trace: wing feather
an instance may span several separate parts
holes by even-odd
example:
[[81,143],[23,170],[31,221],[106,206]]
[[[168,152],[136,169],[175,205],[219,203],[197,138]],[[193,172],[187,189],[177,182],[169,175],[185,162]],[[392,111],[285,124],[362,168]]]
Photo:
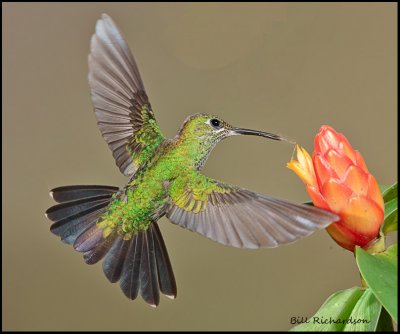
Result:
[[[242,248],[275,247],[282,244],[287,244],[311,234],[315,231],[326,227],[331,223],[339,219],[336,215],[321,209],[306,205],[296,204],[269,196],[260,194],[241,188],[214,180],[205,176],[197,171],[193,171],[189,176],[178,178],[171,183],[170,192],[170,205],[166,213],[167,217],[174,223],[203,235],[222,244]],[[201,185],[200,190],[197,185]]]
[[96,31],[91,40],[91,52],[89,56],[89,83],[91,90],[92,99],[98,124],[103,137],[112,151],[117,165],[122,173],[127,176],[131,176],[147,159],[154,155],[155,151],[164,138],[157,124],[136,63],[127,43],[111,18],[104,13],[96,25]]

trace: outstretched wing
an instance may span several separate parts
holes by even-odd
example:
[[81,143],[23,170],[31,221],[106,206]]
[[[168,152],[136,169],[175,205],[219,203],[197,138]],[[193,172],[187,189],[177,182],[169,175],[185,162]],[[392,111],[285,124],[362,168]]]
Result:
[[309,235],[315,231],[326,227],[331,223],[338,220],[338,216],[321,209],[311,206],[294,204],[283,200],[260,194],[235,186],[222,183],[207,177],[196,171],[188,177],[179,177],[170,184],[170,205],[165,215],[174,223],[199,233],[213,240],[225,245],[244,248],[275,247],[282,244],[286,244]]
[[91,52],[89,56],[89,81],[92,99],[99,127],[104,138],[112,151],[117,165],[122,173],[130,177],[143,162],[153,155],[157,147],[164,138],[157,124],[142,82],[137,66],[128,46],[112,19],[104,13],[96,23],[96,31],[91,40]]

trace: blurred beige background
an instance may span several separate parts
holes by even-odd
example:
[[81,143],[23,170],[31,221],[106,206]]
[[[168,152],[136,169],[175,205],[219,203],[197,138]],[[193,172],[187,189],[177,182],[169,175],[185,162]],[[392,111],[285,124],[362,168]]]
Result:
[[[234,125],[274,132],[288,136],[312,151],[314,135],[322,124],[328,124],[344,134],[364,156],[369,168],[383,185],[396,180],[397,160],[396,3],[390,3],[250,3],[214,4],[140,3],[42,4],[7,3],[3,5],[3,284],[3,330],[286,330],[291,328],[290,317],[312,315],[332,292],[360,284],[353,255],[337,247],[324,230],[291,245],[275,249],[247,250],[228,248],[171,224],[164,218],[160,223],[178,283],[178,297],[174,302],[164,297],[156,311],[139,299],[133,302],[125,298],[118,286],[108,283],[99,264],[92,266],[84,264],[82,257],[51,234],[44,212],[53,203],[47,192],[53,187],[72,184],[96,184],[123,185],[126,179],[121,176],[97,127],[91,104],[87,82],[89,42],[97,19],[103,11],[112,16],[124,33],[135,55],[161,129],[168,136],[173,136],[186,115],[199,112],[216,113]],[[207,175],[257,191],[300,202],[308,199],[302,182],[284,166],[292,154],[291,145],[249,137],[235,137],[225,141],[216,148],[205,168]]]

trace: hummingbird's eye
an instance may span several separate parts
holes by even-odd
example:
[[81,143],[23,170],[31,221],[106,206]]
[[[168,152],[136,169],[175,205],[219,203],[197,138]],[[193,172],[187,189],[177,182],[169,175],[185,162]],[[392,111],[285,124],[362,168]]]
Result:
[[211,119],[210,122],[211,125],[216,128],[220,128],[221,126],[221,122],[217,119]]

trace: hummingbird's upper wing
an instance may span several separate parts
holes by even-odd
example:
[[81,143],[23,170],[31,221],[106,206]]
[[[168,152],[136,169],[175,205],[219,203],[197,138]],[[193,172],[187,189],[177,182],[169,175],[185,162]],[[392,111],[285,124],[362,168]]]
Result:
[[137,66],[128,46],[112,19],[104,13],[96,25],[96,31],[91,40],[91,52],[89,56],[89,81],[92,99],[99,127],[104,138],[111,149],[117,165],[122,173],[130,177],[143,162],[153,155],[157,147],[164,138],[157,124],[142,82]]
[[326,227],[331,223],[339,219],[336,215],[312,206],[295,204],[283,200],[260,194],[241,188],[216,181],[196,171],[187,176],[183,176],[176,179],[170,184],[170,205],[165,214],[171,221],[225,245],[244,248],[274,247],[292,242],[308,235],[315,231]]

